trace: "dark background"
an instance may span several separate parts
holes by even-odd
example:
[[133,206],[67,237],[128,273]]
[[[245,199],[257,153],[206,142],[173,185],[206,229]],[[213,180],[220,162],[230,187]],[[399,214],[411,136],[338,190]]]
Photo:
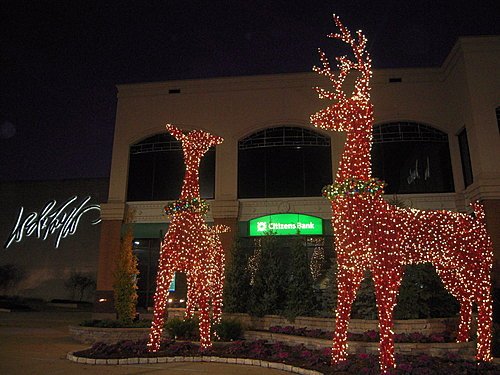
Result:
[[331,18],[332,13],[338,14],[350,30],[362,28],[367,36],[375,68],[440,66],[459,35],[499,34],[497,1],[424,1],[379,0],[375,1],[285,1],[279,0],[213,1],[149,1],[145,0],[129,1],[41,1],[1,0],[0,9],[0,181],[94,177],[105,177],[109,175],[116,102],[115,84],[164,80],[309,71],[318,61],[316,51],[319,46],[332,56],[342,52],[338,45],[324,36],[336,30]]

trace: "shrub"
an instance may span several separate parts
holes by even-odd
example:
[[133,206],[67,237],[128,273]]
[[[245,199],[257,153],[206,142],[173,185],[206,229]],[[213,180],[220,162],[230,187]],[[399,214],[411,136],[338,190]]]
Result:
[[397,303],[394,312],[395,319],[405,319],[432,318],[448,317],[456,315],[459,310],[459,305],[455,298],[445,289],[433,266],[429,264],[421,264],[417,265],[410,265],[405,267],[405,273],[403,278]]
[[283,310],[286,299],[286,292],[287,272],[286,261],[287,257],[282,248],[278,246],[278,239],[274,236],[271,235],[262,237],[262,244],[260,260],[256,271],[250,300],[249,313],[256,316],[263,316],[267,314],[280,314]]
[[351,317],[358,319],[377,319],[377,311],[375,294],[374,289],[374,285],[370,271],[365,271],[365,277],[361,283],[359,289],[358,289],[356,298],[352,306],[352,312]]
[[[457,314],[459,306],[457,301],[447,292],[442,283],[433,266],[429,264],[407,265],[405,271],[399,292],[397,303],[394,310],[394,319],[407,319],[438,318],[454,316]],[[374,284],[370,272],[367,271],[363,280],[357,292],[357,296],[353,304],[351,317],[359,319],[377,319],[377,311]]]
[[217,335],[221,341],[233,341],[243,339],[244,330],[242,325],[239,321],[232,319],[222,319],[221,322],[213,326],[214,331]]
[[6,292],[10,289],[17,285],[24,277],[24,273],[18,266],[11,264],[0,265],[0,290]]
[[73,300],[74,299],[78,298],[78,301],[82,301],[85,294],[95,289],[96,283],[93,278],[85,274],[78,272],[73,272],[70,276],[65,283],[65,287],[71,292]]
[[297,236],[293,242],[291,252],[290,277],[287,286],[287,300],[284,312],[284,316],[292,321],[298,316],[307,316],[312,315],[316,308],[315,293],[313,287],[314,282],[311,274],[308,259],[307,249],[303,237]]
[[240,240],[237,238],[232,246],[226,270],[224,286],[224,311],[231,313],[243,313],[247,312],[247,306],[250,296],[250,292],[251,288],[250,283],[251,277],[247,269],[249,254],[249,250],[243,247]]
[[117,267],[114,276],[114,282],[113,286],[114,294],[114,306],[118,316],[118,319],[124,323],[130,323],[134,320],[136,315],[137,293],[136,279],[139,272],[137,268],[137,259],[133,253],[133,235],[130,223],[121,241]]
[[167,320],[164,326],[164,328],[169,337],[176,339],[187,340],[199,340],[198,319],[188,319],[172,318],[174,319]]

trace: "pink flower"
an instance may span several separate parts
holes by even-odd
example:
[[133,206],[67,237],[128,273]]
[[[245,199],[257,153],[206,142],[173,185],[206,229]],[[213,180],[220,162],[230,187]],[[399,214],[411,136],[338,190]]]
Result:
[[370,356],[366,353],[359,353],[358,356],[359,359],[368,359],[369,357]]
[[285,359],[289,357],[289,353],[287,352],[279,352],[277,355],[278,358],[281,359]]
[[322,354],[323,355],[329,357],[332,355],[331,348],[329,347],[327,348],[323,348],[321,352]]

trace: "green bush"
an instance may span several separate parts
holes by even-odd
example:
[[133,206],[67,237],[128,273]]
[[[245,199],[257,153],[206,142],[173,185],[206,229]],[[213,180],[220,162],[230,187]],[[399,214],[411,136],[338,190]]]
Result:
[[372,277],[370,272],[366,271],[364,276],[365,276],[358,289],[357,293],[356,298],[352,306],[351,317],[357,319],[377,319],[377,312],[376,299],[374,289],[374,285]]
[[224,297],[224,311],[230,313],[243,313],[247,312],[247,306],[249,301],[251,288],[250,282],[251,278],[250,274],[247,269],[249,255],[249,249],[242,246],[241,240],[237,238],[232,246],[225,275],[224,290],[223,299]]
[[117,261],[117,266],[114,275],[113,292],[114,290],[114,306],[119,320],[126,324],[130,323],[135,319],[136,313],[136,306],[138,297],[137,292],[137,275],[139,274],[137,257],[133,253],[133,233],[132,226],[128,224],[124,235],[121,241],[119,255]]
[[168,336],[175,339],[188,340],[199,340],[199,324],[198,319],[188,319],[172,318],[174,319],[167,320],[164,326],[164,328]]
[[249,314],[256,316],[262,316],[270,314],[281,314],[284,309],[287,297],[286,295],[288,278],[287,261],[289,256],[284,248],[280,247],[277,236],[270,235],[262,237],[261,241],[262,245],[258,268],[255,274],[254,281],[250,296]]
[[287,295],[287,300],[283,314],[289,321],[294,321],[297,316],[311,316],[317,307],[316,303],[315,292],[313,288],[314,281],[310,269],[306,245],[303,237],[297,236],[293,241],[290,256],[291,260],[288,284],[286,289]]
[[91,291],[95,290],[96,286],[96,283],[93,278],[89,275],[83,273],[77,272],[73,272],[70,276],[65,282],[65,286],[71,293],[73,300],[77,299],[77,300],[81,302],[86,294],[90,294]]
[[[444,287],[439,277],[436,273],[433,266],[429,264],[419,264],[406,266],[397,301],[394,311],[394,319],[408,319],[439,318],[455,316],[459,309],[459,305],[455,298],[451,296]],[[352,307],[351,317],[358,319],[377,319],[377,308],[373,282],[371,273],[367,271],[363,280],[357,292],[357,295]],[[332,296],[336,297],[337,290],[328,293],[328,299],[323,304],[329,307],[333,301]],[[330,275],[334,275],[334,269],[331,270]]]
[[221,341],[233,341],[243,339],[244,333],[243,327],[241,323],[237,320],[231,319],[223,319],[220,323],[213,326],[213,330],[217,333],[217,335]]
[[395,319],[443,318],[453,316],[457,314],[459,310],[459,304],[455,298],[445,289],[441,280],[437,274],[433,266],[429,264],[419,264],[406,266],[396,306],[394,312]]
[[0,290],[6,292],[17,285],[25,276],[24,271],[17,266],[13,264],[6,264],[0,266]]
[[335,308],[336,310],[338,292],[336,276],[337,274],[337,262],[333,261],[330,266],[327,270],[324,277],[324,288],[320,292],[320,310],[317,315],[320,317],[329,318],[334,318]]

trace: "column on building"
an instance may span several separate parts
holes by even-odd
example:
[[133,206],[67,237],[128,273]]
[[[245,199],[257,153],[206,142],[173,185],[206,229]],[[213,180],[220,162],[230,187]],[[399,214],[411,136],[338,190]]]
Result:
[[119,202],[117,203],[105,203],[101,204],[101,231],[99,245],[99,254],[97,276],[97,284],[94,305],[94,313],[96,319],[98,314],[109,314],[115,312],[113,290],[114,274],[120,249],[121,232],[125,210],[125,203]]

